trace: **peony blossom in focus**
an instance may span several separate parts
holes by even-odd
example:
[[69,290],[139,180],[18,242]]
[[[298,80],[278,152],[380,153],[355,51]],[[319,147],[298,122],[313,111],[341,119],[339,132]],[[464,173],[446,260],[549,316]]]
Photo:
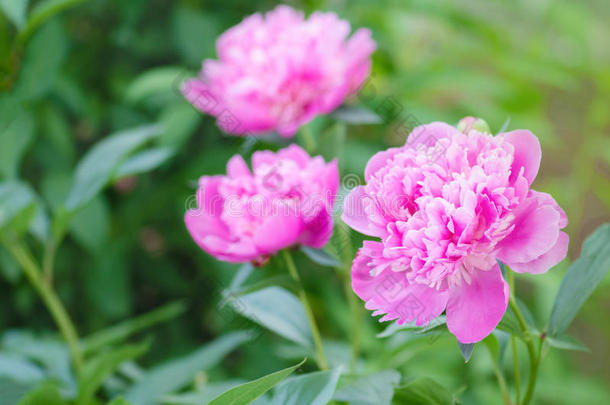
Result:
[[330,112],[340,105],[346,97],[356,92],[369,74],[371,63],[370,57],[376,46],[368,29],[359,29],[350,38],[350,25],[333,13],[314,12],[305,20],[303,13],[283,5],[263,15],[256,13],[224,33],[217,41],[218,60],[205,60],[199,78],[186,81],[182,87],[183,94],[196,108],[217,118],[219,127],[225,132],[240,135],[277,131],[282,137],[292,137],[300,126],[312,120],[316,115]]
[[332,208],[338,188],[339,178],[336,160],[328,164],[319,156],[312,158],[296,144],[275,153],[268,151],[258,151],[252,155],[252,171],[240,155],[232,156],[227,165],[227,175],[207,176],[200,177],[197,195],[197,208],[189,210],[185,216],[186,226],[193,239],[203,250],[221,260],[231,262],[252,262],[256,264],[264,263],[268,257],[280,250],[295,245],[305,245],[320,249],[329,239],[333,229]]
[[476,123],[470,118],[458,127],[466,129],[464,134],[448,124],[438,122],[418,127],[410,134],[405,146],[378,153],[368,161],[365,173],[366,185],[354,188],[345,200],[343,220],[355,230],[382,240],[364,242],[352,265],[352,286],[356,293],[376,315],[384,315],[381,321],[396,320],[400,324],[415,321],[416,325],[424,325],[445,311],[448,329],[463,343],[473,343],[481,340],[491,333],[505,313],[509,298],[509,288],[503,277],[497,261],[503,262],[516,272],[543,273],[566,257],[568,246],[568,235],[560,230],[567,225],[566,215],[550,195],[529,188],[537,175],[541,158],[541,149],[537,137],[527,130],[517,130],[493,136],[476,130]]

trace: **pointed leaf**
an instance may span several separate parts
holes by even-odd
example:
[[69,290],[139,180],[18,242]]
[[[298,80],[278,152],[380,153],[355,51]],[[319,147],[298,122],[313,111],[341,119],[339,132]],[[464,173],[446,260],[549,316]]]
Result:
[[142,151],[129,158],[125,163],[123,163],[117,171],[115,178],[118,179],[127,176],[148,172],[160,166],[173,156],[175,152],[174,150],[168,147],[159,147]]
[[162,128],[153,124],[123,131],[105,138],[92,147],[78,164],[75,171],[75,179],[71,190],[66,202],[66,207],[70,210],[75,210],[91,200],[107,183],[113,176],[121,163],[136,149],[150,139],[160,134]]
[[151,369],[124,394],[125,399],[135,405],[154,405],[159,404],[163,396],[181,388],[190,382],[196,373],[210,369],[219,363],[224,357],[250,338],[251,334],[246,331],[240,331],[227,334],[182,357]]
[[139,344],[127,345],[121,347],[109,349],[109,351],[100,354],[88,361],[79,376],[79,389],[77,399],[77,403],[85,404],[91,402],[96,392],[101,386],[105,379],[117,370],[120,365],[129,360],[132,360],[142,355],[149,349],[149,342],[144,342]]
[[384,370],[370,375],[355,377],[343,376],[339,383],[339,387],[333,396],[333,400],[362,405],[389,405],[392,399],[394,389],[399,383],[401,374],[394,370]]
[[313,405],[325,405],[331,400],[336,388],[337,383],[342,370],[339,367],[333,370],[316,372],[302,375],[287,380],[277,387],[272,401],[272,405],[300,405],[304,404]]
[[291,374],[305,362],[306,359],[295,365],[265,376],[253,381],[235,387],[225,392],[211,401],[208,405],[247,405],[262,395]]
[[342,266],[341,262],[334,256],[328,252],[322,249],[317,249],[306,246],[301,246],[300,250],[311,260],[315,263],[322,266],[333,267],[337,268]]
[[452,394],[444,387],[430,378],[424,377],[423,378],[419,378],[404,386],[396,389],[394,394],[393,403],[396,405],[411,405],[415,404],[420,405],[451,405],[455,402]]
[[229,302],[236,312],[284,337],[295,342],[308,347],[313,347],[311,331],[308,322],[306,313],[300,301],[292,294],[283,288],[272,286],[241,296],[231,296]]
[[559,288],[552,311],[547,335],[554,337],[561,335],[569,326],[582,306],[610,269],[610,224],[604,224],[591,234],[584,242],[580,258],[573,262],[566,273]]
[[550,346],[558,349],[567,350],[580,351],[591,352],[591,350],[580,341],[574,337],[567,335],[561,335],[556,337],[552,337],[548,336],[546,340]]
[[466,344],[464,344],[458,341],[459,350],[463,357],[466,363],[469,361],[475,345],[474,343]]
[[365,107],[359,106],[341,106],[332,113],[332,115],[335,119],[346,122],[350,124],[374,124],[381,123],[382,121],[381,117],[374,112]]

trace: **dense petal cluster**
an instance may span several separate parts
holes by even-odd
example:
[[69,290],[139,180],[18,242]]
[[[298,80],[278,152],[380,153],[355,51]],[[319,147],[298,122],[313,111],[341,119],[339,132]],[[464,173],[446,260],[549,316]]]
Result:
[[349,22],[339,19],[335,13],[315,12],[305,20],[303,13],[282,5],[264,15],[254,14],[223,34],[217,41],[218,60],[205,60],[199,78],[186,81],[182,88],[183,95],[196,107],[202,111],[217,117],[220,128],[228,133],[241,135],[274,131],[285,137],[291,137],[302,124],[306,123],[317,115],[331,112],[349,95],[357,91],[369,73],[371,64],[370,56],[376,47],[369,30],[360,28],[349,39],[350,27]]
[[320,248],[330,239],[333,225],[332,208],[338,188],[339,178],[336,161],[326,164],[321,156],[311,157],[297,145],[292,145],[276,153],[269,151],[256,151],[252,157],[252,172],[240,155],[236,155],[227,163],[227,175],[204,176],[200,179],[197,194],[197,207],[188,211],[185,216],[186,226],[195,242],[205,251],[219,259],[230,262],[249,262],[262,263],[271,255],[284,248],[299,244]]
[[477,342],[488,335],[500,321],[507,307],[509,292],[497,262],[501,261],[517,272],[543,273],[567,255],[568,235],[559,230],[567,225],[565,213],[550,195],[529,188],[537,175],[541,157],[540,145],[537,138],[528,130],[516,130],[495,136],[480,132],[465,124],[465,134],[448,124],[438,122],[418,127],[411,133],[405,146],[377,153],[368,163],[365,173],[366,185],[353,189],[345,200],[343,218],[353,229],[382,240],[365,242],[353,263],[352,280],[354,290],[366,303],[367,308],[385,315],[381,320],[396,320],[400,324],[413,321],[418,325],[424,325],[445,311],[449,330],[463,343]]

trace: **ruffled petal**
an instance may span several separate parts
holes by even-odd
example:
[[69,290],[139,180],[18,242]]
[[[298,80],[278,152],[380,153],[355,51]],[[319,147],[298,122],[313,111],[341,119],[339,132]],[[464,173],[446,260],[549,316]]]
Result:
[[[397,320],[397,324],[404,324],[415,320],[417,325],[424,325],[441,314],[445,308],[448,297],[448,291],[440,291],[421,284],[409,284],[404,273],[391,271],[388,266],[384,268],[382,254],[383,244],[378,242],[365,241],[364,247],[360,249],[352,265],[352,288],[359,297],[366,302],[365,308],[375,311],[373,315],[384,315],[379,321]],[[371,274],[372,270],[376,275]]]

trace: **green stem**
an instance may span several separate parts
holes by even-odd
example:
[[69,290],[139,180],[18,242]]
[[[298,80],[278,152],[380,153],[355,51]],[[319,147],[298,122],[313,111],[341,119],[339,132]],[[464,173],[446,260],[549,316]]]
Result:
[[[509,304],[516,317],[523,334],[529,357],[530,369],[528,383],[524,397],[520,404],[523,405],[527,405],[532,399],[535,388],[540,358],[540,351],[537,352],[533,339],[523,315],[520,310],[518,305],[515,300],[514,291],[511,289]],[[509,281],[512,277],[512,273],[509,269]]]
[[304,287],[302,283],[295,264],[289,251],[286,249],[282,251],[289,272],[291,276],[299,286],[299,297],[304,307],[310,326],[316,352],[318,367],[322,370],[327,370],[328,366],[324,352],[321,337],[308,299]]
[[352,327],[350,339],[351,341],[352,354],[349,368],[354,369],[358,358],[360,347],[360,340],[361,326],[363,319],[363,312],[352,289],[351,280],[351,266],[353,258],[352,248],[350,234],[350,229],[342,223],[338,223],[339,235],[341,239],[341,250],[343,254],[344,267],[338,269],[342,275],[345,293],[347,298],[352,320]]
[[305,148],[309,154],[314,152],[316,148],[316,142],[311,130],[311,127],[307,124],[301,127],[300,133],[304,143]]
[[[515,337],[511,334],[511,347],[513,355],[514,380],[515,382],[515,403],[519,404],[521,396],[520,387],[520,373],[516,341]],[[511,296],[515,294],[516,290],[514,279],[514,273],[509,270],[507,275],[510,291]]]
[[490,350],[488,346],[490,356],[491,356],[494,373],[497,379],[502,395],[505,405],[513,405],[510,399],[510,397],[506,383],[502,373],[498,364],[491,349]]
[[521,396],[520,389],[520,372],[519,368],[518,355],[516,341],[515,337],[511,335],[511,344],[513,355],[514,378],[515,382],[515,401],[518,405]]
[[22,244],[18,242],[10,242],[6,244],[8,249],[19,263],[28,279],[40,296],[57,324],[59,330],[67,344],[76,370],[80,371],[83,365],[83,361],[79,345],[79,339],[75,328],[66,310],[53,289],[47,284],[44,281],[39,267],[26,247]]
[[42,263],[43,270],[43,274],[44,280],[48,286],[51,286],[53,282],[53,271],[55,256],[57,250],[58,244],[57,240],[53,237],[49,239],[45,245],[43,257],[43,265]]

